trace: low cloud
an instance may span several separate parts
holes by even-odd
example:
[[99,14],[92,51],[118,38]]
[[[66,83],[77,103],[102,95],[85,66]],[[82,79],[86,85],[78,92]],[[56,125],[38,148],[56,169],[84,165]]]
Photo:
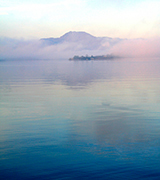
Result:
[[112,53],[120,56],[127,57],[159,57],[160,55],[160,38],[154,38],[152,39],[138,39],[126,40],[122,41],[114,46],[110,49],[110,53]]
[[[81,33],[80,40],[74,41],[75,36],[75,32],[66,35],[61,37],[61,38],[40,40],[29,40],[4,38],[0,38],[0,59],[67,59],[76,55],[100,55],[113,54],[118,56],[127,57],[160,57],[160,38],[146,39],[130,39],[106,38],[108,37],[101,38],[97,38],[85,33]],[[70,40],[70,36],[71,38],[73,40]],[[79,38],[79,33],[78,36]],[[77,34],[76,37],[77,39]],[[83,38],[84,35],[84,40]]]

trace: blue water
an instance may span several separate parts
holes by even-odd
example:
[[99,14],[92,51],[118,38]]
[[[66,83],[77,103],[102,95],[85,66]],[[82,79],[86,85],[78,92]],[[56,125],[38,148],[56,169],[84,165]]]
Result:
[[67,179],[105,179],[114,180],[119,179],[123,180],[127,179],[160,179],[160,59],[121,59],[105,61],[70,61],[66,60],[58,61],[0,61],[0,179],[5,180],[47,180],[54,179],[58,180]]

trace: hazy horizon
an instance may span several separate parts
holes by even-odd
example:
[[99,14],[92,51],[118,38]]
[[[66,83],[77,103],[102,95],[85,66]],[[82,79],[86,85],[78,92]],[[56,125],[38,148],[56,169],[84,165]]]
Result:
[[[159,0],[97,0],[92,1],[90,0],[40,0],[42,1],[34,0],[12,0],[14,1],[6,0],[0,0],[1,4],[0,11],[0,23],[2,28],[0,30],[0,59],[67,59],[75,55],[95,55],[108,54],[112,53],[119,56],[128,57],[160,57],[160,12],[159,10],[160,4]],[[57,44],[53,42],[49,44],[43,43],[38,39],[52,37],[57,39],[61,37],[66,33],[71,31],[74,32],[85,32],[95,37],[110,37],[107,39],[96,39],[89,37],[83,37],[72,40],[68,39],[62,39]]]
[[79,31],[69,31],[61,36],[57,38],[58,37],[42,37],[38,39],[32,39],[28,40],[22,39],[16,39],[5,37],[0,37],[0,59],[67,59],[76,55],[101,55],[112,54],[117,56],[126,57],[160,57],[160,38],[133,38],[135,39],[104,37],[96,37],[91,34],[87,32]]

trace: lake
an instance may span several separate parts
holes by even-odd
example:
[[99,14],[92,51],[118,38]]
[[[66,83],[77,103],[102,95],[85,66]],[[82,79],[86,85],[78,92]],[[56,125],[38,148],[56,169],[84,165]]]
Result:
[[145,59],[141,58],[137,59],[127,59],[123,59],[88,61],[70,61],[66,60],[56,61],[46,60],[24,61],[0,61],[0,176],[2,180],[48,180],[52,179],[59,180],[69,179],[73,180],[90,179],[105,179],[114,180],[119,179],[123,180],[134,179],[138,180],[149,179],[160,179],[160,58]]

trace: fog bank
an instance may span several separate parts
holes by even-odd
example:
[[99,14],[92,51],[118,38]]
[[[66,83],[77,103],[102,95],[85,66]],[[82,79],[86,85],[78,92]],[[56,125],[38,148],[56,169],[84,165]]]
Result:
[[126,57],[160,57],[160,38],[154,38],[150,39],[137,39],[125,40],[115,45],[116,46],[111,47],[110,52],[111,53],[121,56]]
[[118,38],[100,37],[95,37],[87,33],[83,32],[69,32],[59,38],[49,38],[33,40],[16,39],[6,38],[7,37],[0,38],[0,59],[58,59],[67,59],[76,55],[82,56],[87,54],[90,55],[101,55],[112,54],[117,56],[126,57],[160,57],[160,38],[144,39],[122,39]]

